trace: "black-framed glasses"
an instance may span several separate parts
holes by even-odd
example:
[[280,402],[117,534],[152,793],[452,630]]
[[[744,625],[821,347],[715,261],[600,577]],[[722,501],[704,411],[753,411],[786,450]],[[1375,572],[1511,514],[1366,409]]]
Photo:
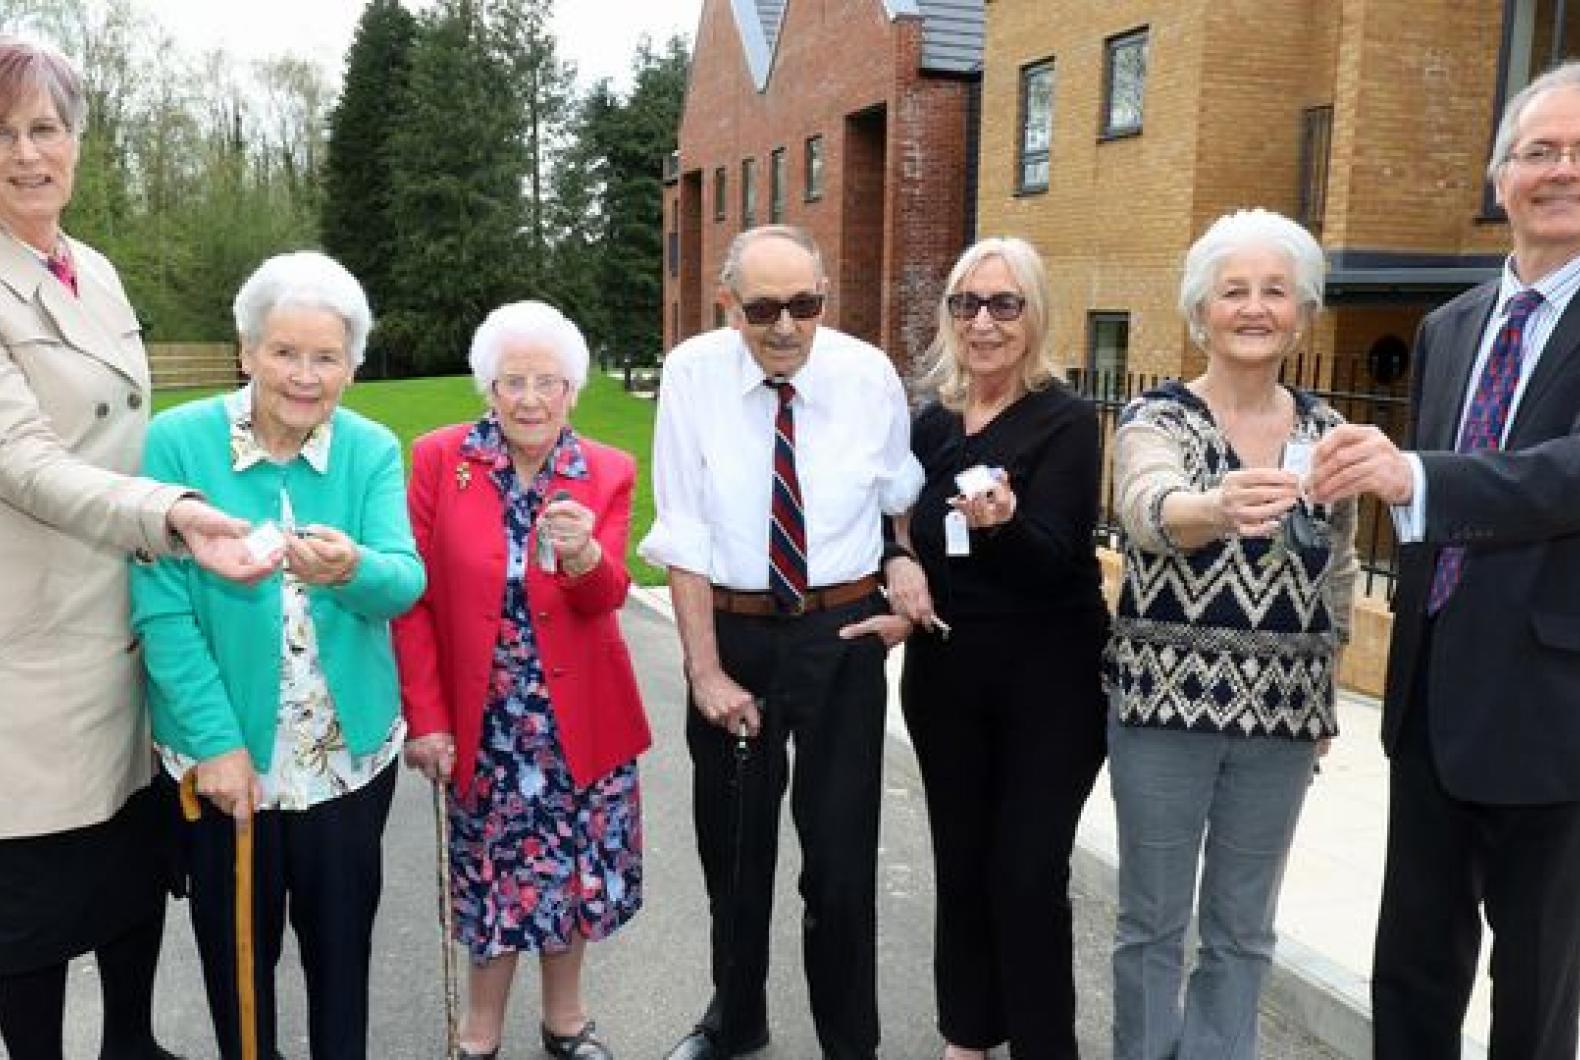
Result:
[[741,309],[748,323],[755,326],[767,326],[778,321],[782,313],[788,312],[792,319],[802,321],[816,318],[823,312],[825,301],[824,294],[799,293],[786,300],[763,297],[741,302]]
[[1011,292],[997,292],[985,297],[971,292],[958,292],[947,296],[946,303],[949,312],[956,320],[974,320],[985,305],[994,321],[1007,322],[1019,319],[1025,308],[1026,300],[1022,295]]

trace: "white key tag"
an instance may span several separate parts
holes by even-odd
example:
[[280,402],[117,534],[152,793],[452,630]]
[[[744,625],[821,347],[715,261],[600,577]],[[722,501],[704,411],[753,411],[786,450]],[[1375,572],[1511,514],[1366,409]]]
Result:
[[1293,472],[1299,478],[1302,488],[1310,474],[1313,459],[1314,443],[1309,440],[1290,440],[1285,443],[1281,464],[1283,470]]
[[262,563],[285,547],[285,538],[279,527],[272,521],[266,521],[254,527],[244,540],[250,558],[256,563]]
[[968,557],[971,551],[969,527],[965,515],[957,510],[951,510],[944,515],[944,531],[946,554],[951,557]]

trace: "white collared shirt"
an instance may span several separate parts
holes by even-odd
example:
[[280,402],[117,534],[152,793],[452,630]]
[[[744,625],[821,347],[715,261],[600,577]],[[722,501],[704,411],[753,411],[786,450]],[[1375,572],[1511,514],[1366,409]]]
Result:
[[[1580,286],[1580,256],[1529,286],[1542,294],[1543,300],[1530,315],[1523,331],[1520,372],[1500,437],[1500,447],[1506,442],[1527,385],[1545,349],[1547,342]],[[1507,317],[1512,299],[1527,288],[1514,273],[1514,258],[1510,256],[1503,267],[1498,295],[1483,334],[1477,356],[1471,371],[1455,433],[1456,444],[1465,419],[1468,415],[1485,365]],[[1423,464],[1415,452],[1404,453],[1411,466],[1414,486],[1411,502],[1391,507],[1397,538],[1401,544],[1424,540],[1427,484]]]
[[[647,562],[706,575],[712,583],[740,591],[767,590],[772,451],[777,400],[737,330],[725,328],[698,335],[675,347],[665,358],[653,450],[656,520],[638,549]],[[806,515],[809,582],[813,587],[845,583],[877,571],[882,550],[880,513],[897,514],[910,508],[922,486],[922,469],[909,449],[909,412],[900,380],[888,358],[878,348],[835,330],[819,327],[806,364],[793,376],[797,471]]]

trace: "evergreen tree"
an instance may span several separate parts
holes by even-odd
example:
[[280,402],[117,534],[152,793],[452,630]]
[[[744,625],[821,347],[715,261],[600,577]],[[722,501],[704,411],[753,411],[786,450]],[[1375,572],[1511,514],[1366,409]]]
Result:
[[390,232],[393,238],[390,303],[383,314],[387,340],[409,353],[418,371],[437,373],[464,371],[469,336],[486,313],[500,303],[528,296],[526,255],[529,220],[522,187],[530,166],[518,56],[499,47],[498,26],[487,21],[492,7],[475,0],[445,0],[424,18],[413,50],[401,122],[392,135]]
[[[345,79],[339,101],[331,116],[320,226],[324,247],[362,281],[378,318],[392,307],[394,246],[390,138],[401,119],[398,103],[406,98],[407,73],[417,34],[417,22],[398,0],[371,0],[361,19],[346,59]],[[369,360],[372,375],[402,374],[402,363],[380,327],[370,339]]]
[[653,362],[662,345],[662,291],[664,260],[664,215],[661,178],[664,161],[673,149],[682,111],[688,68],[687,48],[684,39],[675,38],[659,53],[644,39],[638,50],[633,88],[624,105],[608,116],[598,137],[606,168],[602,207],[605,223],[600,269],[609,322],[608,345],[617,356],[631,356],[638,365]]

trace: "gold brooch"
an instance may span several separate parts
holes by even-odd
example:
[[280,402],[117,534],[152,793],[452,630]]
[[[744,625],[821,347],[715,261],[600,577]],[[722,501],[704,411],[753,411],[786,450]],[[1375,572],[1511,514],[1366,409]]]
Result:
[[455,476],[458,490],[464,490],[468,489],[471,479],[470,463],[463,461],[456,466],[455,471]]

